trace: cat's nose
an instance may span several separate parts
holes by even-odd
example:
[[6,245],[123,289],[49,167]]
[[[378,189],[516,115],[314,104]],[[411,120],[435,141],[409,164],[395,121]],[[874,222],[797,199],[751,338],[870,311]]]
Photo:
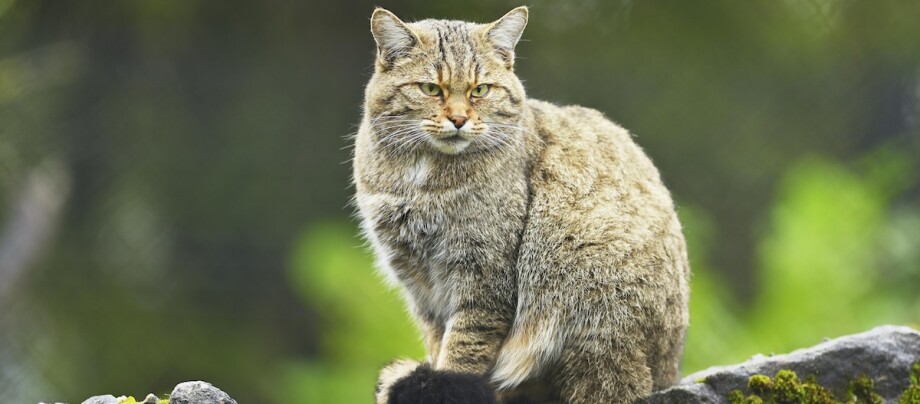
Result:
[[457,115],[451,115],[448,119],[452,122],[455,127],[455,128],[459,129],[464,125],[467,120],[467,116]]

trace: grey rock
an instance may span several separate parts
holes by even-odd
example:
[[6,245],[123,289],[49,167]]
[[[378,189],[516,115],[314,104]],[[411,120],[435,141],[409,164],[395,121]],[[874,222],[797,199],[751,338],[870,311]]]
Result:
[[82,404],[117,404],[117,398],[112,395],[101,395],[95,396],[89,398],[82,402]]
[[863,333],[832,339],[810,348],[801,349],[788,354],[772,356],[759,355],[741,364],[710,368],[687,376],[674,387],[654,393],[641,402],[648,404],[695,403],[728,403],[726,397],[732,390],[739,389],[748,394],[746,386],[749,376],[761,374],[773,377],[779,370],[788,369],[796,372],[801,380],[814,375],[818,383],[840,398],[844,397],[850,381],[863,374],[875,380],[875,391],[890,403],[896,403],[899,395],[908,387],[910,367],[914,363],[920,361],[920,332],[909,327],[893,326],[882,326]]
[[192,381],[182,383],[176,386],[170,395],[169,404],[237,404],[237,402],[226,393],[207,382],[199,381]]

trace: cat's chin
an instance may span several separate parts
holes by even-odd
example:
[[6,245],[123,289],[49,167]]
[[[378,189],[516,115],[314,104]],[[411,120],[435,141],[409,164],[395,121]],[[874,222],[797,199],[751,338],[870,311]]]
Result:
[[446,154],[455,155],[460,153],[470,145],[471,141],[467,139],[457,136],[445,139],[429,138],[428,143],[435,149],[440,152]]

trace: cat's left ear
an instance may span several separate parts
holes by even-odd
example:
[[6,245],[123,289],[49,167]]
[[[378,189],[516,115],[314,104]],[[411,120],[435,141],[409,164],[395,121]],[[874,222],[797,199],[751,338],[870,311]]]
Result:
[[525,6],[520,6],[510,11],[498,20],[486,26],[485,30],[486,40],[493,46],[508,68],[513,67],[514,57],[514,48],[520,39],[528,20],[528,8]]

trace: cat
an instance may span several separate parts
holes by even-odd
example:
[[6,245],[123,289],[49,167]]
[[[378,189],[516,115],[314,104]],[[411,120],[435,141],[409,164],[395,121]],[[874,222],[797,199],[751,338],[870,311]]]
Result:
[[529,402],[608,403],[631,402],[676,382],[688,320],[689,270],[685,243],[671,197],[654,166],[625,130],[592,109],[575,106],[562,107],[529,98],[514,71],[515,49],[528,20],[528,9],[520,6],[490,24],[437,20],[404,23],[392,13],[378,7],[371,17],[371,30],[377,46],[375,70],[366,88],[362,122],[355,138],[353,162],[355,201],[363,232],[375,252],[380,270],[401,292],[422,333],[428,357],[423,363],[403,359],[386,366],[378,376],[377,403],[446,402]]

